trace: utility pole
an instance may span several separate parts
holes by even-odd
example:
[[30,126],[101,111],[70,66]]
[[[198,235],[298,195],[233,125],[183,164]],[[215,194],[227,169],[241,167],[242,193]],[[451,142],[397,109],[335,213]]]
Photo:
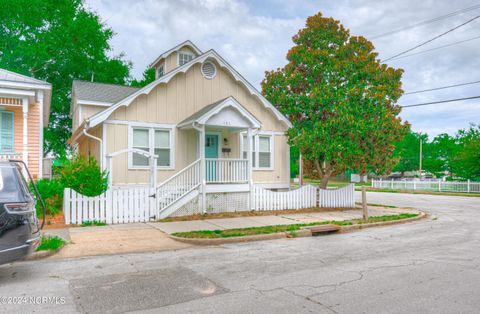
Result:
[[419,175],[421,179],[422,176],[422,156],[423,158],[422,153],[422,139],[420,139],[420,144],[419,161]]

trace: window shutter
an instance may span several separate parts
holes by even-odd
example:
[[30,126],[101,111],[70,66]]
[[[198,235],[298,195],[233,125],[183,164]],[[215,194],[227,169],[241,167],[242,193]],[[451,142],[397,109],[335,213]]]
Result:
[[4,111],[0,111],[0,151],[7,152],[14,152],[14,117],[13,112]]

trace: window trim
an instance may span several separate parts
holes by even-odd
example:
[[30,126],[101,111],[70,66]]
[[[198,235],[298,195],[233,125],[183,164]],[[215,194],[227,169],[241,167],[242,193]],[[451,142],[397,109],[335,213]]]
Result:
[[[274,159],[275,161],[275,154],[274,145],[275,135],[271,132],[267,132],[259,132],[251,137],[255,137],[255,145],[254,149],[256,164],[256,166],[251,168],[256,171],[271,171],[275,170]],[[270,167],[259,167],[259,137],[266,137],[270,138]],[[243,151],[244,144],[243,137],[248,133],[244,132],[240,132],[240,157],[243,158],[243,154],[244,150]]]
[[187,51],[183,51],[179,50],[178,52],[177,50],[177,66],[183,66],[180,63],[180,54],[188,55],[192,57],[192,58],[189,62],[194,59],[195,59],[195,55],[192,53]]
[[[158,170],[175,170],[175,127],[167,125],[150,125],[143,123],[137,124],[128,124],[128,149],[133,149],[133,129],[145,129],[149,130],[149,153],[153,154],[155,150],[155,131],[158,130],[164,131],[168,131],[170,136],[170,166],[156,166]],[[133,165],[133,152],[130,151],[128,154],[128,170],[149,170],[151,166],[137,166]]]
[[[158,65],[158,66],[156,70],[156,77],[157,79],[164,76],[165,74],[165,61],[164,61],[162,62]],[[162,68],[162,71],[163,73],[160,77],[159,72],[160,68]]]
[[[3,146],[0,142],[0,153],[14,153],[15,151],[15,114],[13,111],[9,111],[1,109],[0,108],[0,113],[8,113],[12,118],[12,149],[10,150],[3,150]],[[1,142],[1,134],[0,135],[0,140]],[[1,128],[0,131],[1,132]]]

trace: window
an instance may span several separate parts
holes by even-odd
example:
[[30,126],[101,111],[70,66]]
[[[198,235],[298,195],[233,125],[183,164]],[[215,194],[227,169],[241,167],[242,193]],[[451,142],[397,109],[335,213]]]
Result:
[[[257,135],[252,137],[252,167],[256,169],[272,169],[273,165],[273,137],[270,135]],[[247,157],[247,135],[244,134],[242,137],[242,156],[245,160]]]
[[[254,135],[252,138],[252,167],[256,168],[256,160],[255,156],[256,156],[255,152],[256,142],[256,138]],[[247,159],[248,158],[247,155],[248,150],[247,145],[248,142],[247,135],[243,135],[243,150],[242,148],[243,154],[243,159]]]
[[194,56],[193,54],[187,52],[183,52],[179,51],[178,54],[178,58],[179,66],[181,66],[187,63],[192,60],[193,60]]
[[258,157],[259,163],[259,168],[270,168],[271,166],[271,150],[270,152],[271,147],[270,143],[271,139],[271,137],[267,136],[259,136],[259,159]]
[[6,111],[0,110],[0,152],[14,152],[14,116],[13,112]]
[[161,64],[157,69],[157,78],[159,78],[163,76],[164,74],[164,64]]
[[[147,152],[149,152],[149,129],[133,129],[133,143],[132,148],[137,149],[143,150]],[[149,161],[147,157],[137,153],[133,153],[132,164],[134,166],[147,166],[149,165]]]
[[[157,167],[171,167],[172,165],[171,130],[151,128],[135,127],[132,130],[132,148],[143,150],[151,154],[154,154],[158,156],[157,161]],[[131,166],[136,167],[148,167],[150,162],[148,157],[142,155],[137,153],[131,153]]]
[[164,130],[155,130],[155,141],[154,154],[158,156],[157,162],[157,166],[166,167],[170,167],[170,131]]

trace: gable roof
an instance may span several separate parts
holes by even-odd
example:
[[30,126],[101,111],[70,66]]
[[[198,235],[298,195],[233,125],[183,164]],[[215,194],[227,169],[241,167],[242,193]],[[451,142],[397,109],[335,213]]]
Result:
[[180,122],[177,127],[181,128],[191,124],[198,123],[203,124],[212,116],[219,113],[222,110],[227,107],[233,107],[244,117],[250,122],[252,126],[256,128],[260,128],[261,124],[250,112],[246,109],[232,96],[231,96],[215,102],[211,104],[204,107],[189,117]]
[[186,46],[190,47],[197,55],[197,56],[202,54],[202,51],[195,45],[189,40],[187,40],[170,49],[166,51],[156,58],[149,66],[150,67],[154,67],[161,59],[166,57],[173,52],[175,52]]
[[87,127],[90,128],[96,126],[104,121],[118,108],[122,106],[129,106],[139,95],[146,95],[151,92],[154,88],[160,84],[167,84],[177,73],[184,73],[193,66],[198,63],[202,63],[208,59],[213,59],[223,68],[229,71],[235,80],[243,84],[246,89],[262,103],[264,107],[270,110],[275,115],[278,120],[283,122],[288,127],[292,127],[291,122],[272,105],[265,97],[242,76],[214,50],[210,50],[185,64],[178,67],[139,90],[111,106],[87,119]]
[[46,87],[46,89],[47,89],[51,88],[51,84],[47,83],[47,82],[17,73],[4,69],[0,69],[0,80],[2,80],[19,83],[33,84],[38,85],[42,85]]
[[115,103],[134,93],[141,88],[120,85],[101,83],[96,83],[78,80],[74,80],[72,86],[73,92],[77,100],[77,103],[92,104],[97,103],[106,105],[110,105]]

